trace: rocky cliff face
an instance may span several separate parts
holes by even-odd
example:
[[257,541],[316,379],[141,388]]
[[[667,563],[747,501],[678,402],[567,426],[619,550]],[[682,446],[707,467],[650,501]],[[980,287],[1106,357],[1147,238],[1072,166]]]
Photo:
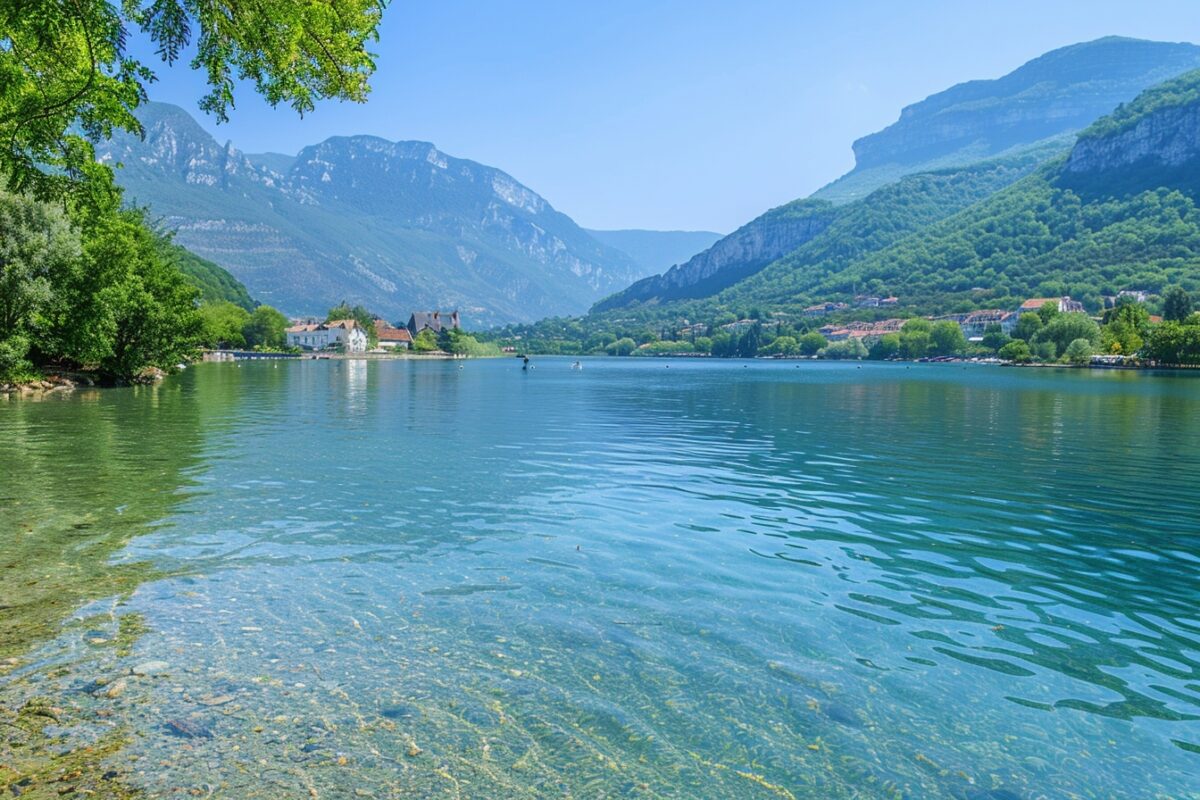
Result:
[[1200,157],[1200,104],[1193,103],[1180,107],[1166,108],[1144,116],[1132,126],[1111,135],[1091,137],[1081,137],[1072,150],[1064,168],[1064,174],[1073,175],[1123,171],[1134,167],[1165,168],[1183,167]]
[[663,274],[649,277],[637,282],[624,291],[603,300],[592,307],[594,313],[638,303],[659,302],[709,296],[753,274],[767,264],[799,247],[828,227],[835,215],[834,207],[827,202],[803,200],[770,211],[739,229],[683,264],[674,266]]
[[406,317],[414,307],[460,307],[473,325],[517,321],[582,311],[593,301],[646,274],[629,256],[599,243],[533,191],[498,169],[446,155],[427,142],[392,142],[369,136],[337,137],[306,148],[294,159],[276,155],[248,157],[229,145],[220,146],[180,108],[150,103],[144,110],[145,139],[122,135],[100,147],[100,159],[125,165],[116,175],[134,201],[146,204],[177,230],[179,243],[230,270],[261,300],[292,313],[319,313],[343,299],[361,303],[391,318]]

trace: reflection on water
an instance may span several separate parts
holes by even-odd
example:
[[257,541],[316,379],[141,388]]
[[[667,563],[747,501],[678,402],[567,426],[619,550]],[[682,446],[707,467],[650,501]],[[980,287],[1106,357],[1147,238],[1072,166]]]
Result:
[[[214,793],[240,797],[710,797],[875,798],[1200,797],[1200,762],[1200,542],[1200,382],[1182,377],[925,366],[594,361],[582,372],[549,358],[527,373],[515,363],[308,362],[202,366],[158,388],[157,408],[133,392],[0,407],[3,455],[42,454],[41,483],[0,477],[5,513],[22,508],[21,524],[63,529],[91,513],[128,545],[71,557],[79,564],[154,565],[123,611],[140,614],[148,629],[128,653],[86,645],[92,630],[69,629],[36,652],[67,668],[51,672],[22,666],[0,691],[0,705],[38,692],[66,697],[81,719],[79,741],[117,720],[137,735],[108,761],[123,780],[159,796]],[[54,443],[95,427],[107,441],[177,441],[157,469],[117,448],[54,448]],[[69,596],[52,620],[145,578]],[[108,482],[53,483],[56,472],[114,475],[125,463],[129,472]],[[127,530],[108,511],[132,496],[145,505]],[[20,537],[0,544],[4,560],[18,552]]]

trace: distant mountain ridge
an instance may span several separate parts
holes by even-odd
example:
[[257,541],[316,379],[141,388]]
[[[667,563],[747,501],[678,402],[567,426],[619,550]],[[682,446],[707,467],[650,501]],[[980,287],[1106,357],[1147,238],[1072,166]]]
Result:
[[132,201],[146,205],[177,232],[176,242],[231,271],[257,299],[293,314],[319,314],[338,302],[360,303],[390,318],[407,317],[413,308],[459,308],[474,326],[584,311],[590,303],[645,274],[627,254],[598,242],[532,190],[500,170],[445,154],[427,142],[389,142],[368,136],[339,137],[305,148],[294,158],[277,154],[246,156],[231,145],[220,145],[181,108],[152,102],[141,109],[146,139],[121,134],[97,147],[100,160],[125,165],[115,173]]
[[592,237],[605,244],[626,253],[643,269],[646,275],[656,274],[687,260],[692,256],[706,249],[722,238],[722,234],[706,231],[664,231],[633,229],[611,230],[586,230]]
[[[1030,172],[1041,161],[1066,153],[1075,143],[1075,133],[1153,85],[1200,66],[1200,46],[1109,37],[1056,50],[1031,61],[998,80],[963,83],[906,108],[897,123],[855,142],[856,169],[807,198],[767,212],[687,262],[659,275],[647,277],[594,305],[593,312],[711,297],[747,281],[769,265],[806,246],[856,202],[864,202],[879,188],[894,185],[907,175],[960,170],[995,158],[1020,168],[988,173],[988,179],[964,184],[993,193]],[[796,227],[780,209],[821,209],[819,223]],[[928,206],[939,213],[962,210],[961,199],[978,202],[984,197],[968,192]],[[840,258],[848,262],[855,248],[844,247]],[[935,214],[924,219],[925,224],[941,217]],[[861,211],[847,211],[856,220]],[[837,264],[823,261],[830,270]]]
[[902,109],[898,122],[853,142],[856,164],[851,172],[814,194],[838,203],[859,197],[906,174],[974,162],[1053,137],[1076,133],[1145,89],[1200,66],[1200,47],[1189,43],[1164,43],[1113,36],[1056,49],[1036,58],[998,79],[963,82]]

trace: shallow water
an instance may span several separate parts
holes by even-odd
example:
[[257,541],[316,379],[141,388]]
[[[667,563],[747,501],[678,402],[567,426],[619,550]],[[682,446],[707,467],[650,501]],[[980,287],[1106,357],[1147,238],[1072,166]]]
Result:
[[[157,387],[0,403],[0,600],[0,655],[20,653],[19,665],[0,678],[0,707],[50,695],[77,719],[61,742],[75,747],[119,727],[129,742],[107,761],[124,782],[158,796],[303,797],[1072,798],[1200,798],[1200,381],[1196,377],[928,365],[593,360],[574,372],[569,360],[542,359],[527,373],[515,362],[278,362],[200,365]],[[113,698],[96,687],[150,661],[164,661]],[[122,618],[146,628],[129,650],[111,646]]]

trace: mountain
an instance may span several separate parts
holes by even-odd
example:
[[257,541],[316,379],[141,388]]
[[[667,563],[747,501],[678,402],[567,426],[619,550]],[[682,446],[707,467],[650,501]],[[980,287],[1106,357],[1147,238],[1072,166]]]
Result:
[[594,305],[591,311],[599,312],[636,303],[658,303],[713,294],[747,276],[821,232],[831,223],[836,214],[834,206],[826,201],[800,200],[767,212],[682,264],[674,266],[665,273],[645,278]]
[[897,123],[854,142],[855,169],[817,192],[815,196],[844,203],[910,173],[966,164],[1049,138],[1077,132],[1145,89],[1200,66],[1200,47],[1187,43],[1163,43],[1119,37],[1108,37],[1050,51],[1000,78],[962,83],[903,109]]
[[721,238],[722,234],[705,231],[661,231],[630,229],[624,230],[597,230],[587,229],[588,233],[598,241],[627,254],[643,269],[645,275],[655,274],[685,261],[693,255],[705,250]]
[[457,308],[475,326],[583,311],[592,302],[645,274],[631,257],[594,239],[534,192],[500,170],[447,155],[428,142],[391,142],[368,136],[336,137],[305,148],[293,158],[272,153],[248,157],[229,144],[220,145],[181,108],[152,102],[140,110],[146,137],[119,135],[97,147],[100,160],[124,165],[115,173],[131,201],[147,206],[175,230],[177,243],[232,272],[259,300],[292,314],[320,314],[338,302],[360,303],[392,319],[404,318],[415,308]]
[[[935,172],[947,173],[987,161],[1020,166],[989,173],[991,177],[973,185],[985,192],[995,192],[1033,169],[1041,161],[1066,152],[1075,142],[1075,133],[1148,87],[1200,66],[1200,47],[1111,37],[1051,51],[997,80],[973,81],[958,85],[903,110],[898,123],[855,142],[856,169],[805,199],[768,212],[680,266],[644,279],[594,305],[593,312],[715,296],[754,276],[760,270],[784,258],[762,286],[733,296],[772,296],[778,299],[785,289],[808,285],[797,276],[786,277],[787,269],[813,266],[802,253],[796,260],[785,259],[830,227],[833,239],[845,245],[827,269],[835,269],[860,252],[846,226],[833,226],[837,219],[853,219],[867,228],[892,225],[886,209],[868,201],[875,190],[898,183],[904,176]],[[931,216],[914,215],[907,220],[927,224],[962,209],[961,200],[976,202],[984,197],[967,191],[944,200],[932,200],[925,206]],[[796,225],[790,214],[805,208],[813,215],[812,225]],[[901,226],[909,234],[917,229]],[[810,253],[825,246],[817,243]]]
[[1019,297],[1072,295],[1094,310],[1102,297],[1128,288],[1155,291],[1178,284],[1190,291],[1200,290],[1200,123],[1200,73],[1199,69],[1150,90],[1082,132],[1069,153],[983,201],[803,288],[808,297],[846,295],[865,282],[878,281],[914,308],[939,309],[960,304],[1006,306]]

